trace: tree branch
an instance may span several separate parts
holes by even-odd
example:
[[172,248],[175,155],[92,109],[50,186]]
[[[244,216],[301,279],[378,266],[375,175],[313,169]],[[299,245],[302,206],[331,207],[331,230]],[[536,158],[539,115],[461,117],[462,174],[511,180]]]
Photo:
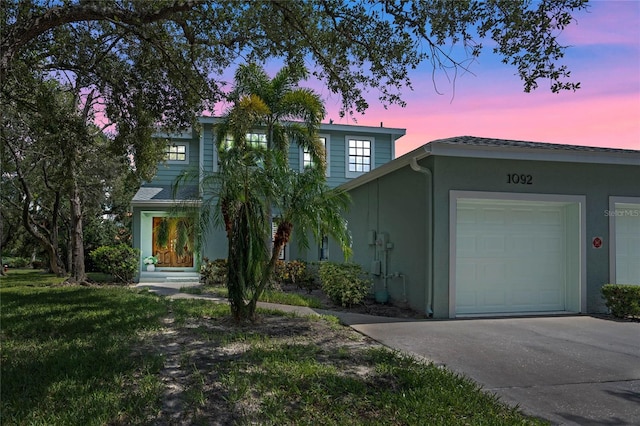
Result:
[[2,38],[0,49],[2,56],[0,60],[0,81],[3,81],[11,62],[16,54],[29,42],[48,31],[61,25],[84,21],[103,21],[120,22],[134,26],[142,25],[171,18],[174,14],[190,10],[198,4],[198,0],[178,0],[156,10],[147,10],[139,11],[108,6],[104,6],[93,2],[83,3],[61,7],[53,7],[40,16],[30,15],[26,21],[16,23]]

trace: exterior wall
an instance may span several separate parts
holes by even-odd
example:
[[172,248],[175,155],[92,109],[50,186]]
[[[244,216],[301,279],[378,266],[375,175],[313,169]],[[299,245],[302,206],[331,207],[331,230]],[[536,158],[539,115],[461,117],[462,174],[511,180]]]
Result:
[[169,186],[173,184],[177,176],[185,170],[190,169],[197,170],[200,160],[200,152],[198,135],[194,133],[194,137],[190,139],[171,139],[171,142],[178,144],[186,144],[188,147],[188,162],[183,163],[171,162],[166,162],[159,164],[156,175],[151,182],[145,183],[145,186],[151,186],[156,185]]
[[[429,232],[426,220],[429,187],[425,176],[406,167],[350,191],[353,202],[352,207],[346,216],[353,239],[353,261],[362,265],[367,270],[371,271],[373,261],[380,260],[380,276],[372,275],[375,291],[383,290],[386,282],[390,300],[395,303],[407,302],[413,309],[425,312],[426,286],[429,272],[427,268],[427,256]],[[386,263],[384,250],[380,250],[372,241],[380,239],[384,235],[393,248],[386,249]],[[342,261],[340,250],[332,250],[329,258],[334,261]]]
[[[328,151],[328,162],[327,184],[331,187],[336,187],[349,180],[346,173],[347,135],[373,139],[375,144],[372,161],[373,169],[393,160],[395,139],[403,135],[404,130],[342,125],[322,124],[319,134],[327,137]],[[202,119],[198,132],[194,128],[191,138],[176,137],[171,140],[177,144],[188,144],[188,163],[167,162],[159,165],[157,173],[153,180],[142,185],[148,187],[172,185],[177,177],[185,170],[199,170],[203,173],[216,173],[218,157],[215,146],[214,124],[220,119],[207,117]],[[227,257],[227,242],[224,230],[215,228],[212,223],[210,228],[202,238],[202,257],[214,259]],[[143,249],[150,244],[150,236],[145,234],[141,223],[144,219],[141,212],[154,209],[159,212],[167,211],[171,208],[168,202],[164,207],[157,206],[152,209],[134,207],[134,247]],[[308,250],[300,249],[296,241],[291,241],[287,248],[286,259],[319,260],[319,243],[310,238],[310,246]],[[295,143],[291,143],[289,153],[289,161],[292,168],[297,170],[301,168],[302,149]],[[342,253],[335,242],[330,242],[330,253],[336,254],[339,259],[343,260]]]
[[202,171],[206,173],[212,172],[217,169],[217,164],[214,164],[218,157],[214,156],[215,146],[215,137],[211,124],[203,124],[200,133],[200,143],[202,143],[200,150],[202,153],[202,162],[200,166]]

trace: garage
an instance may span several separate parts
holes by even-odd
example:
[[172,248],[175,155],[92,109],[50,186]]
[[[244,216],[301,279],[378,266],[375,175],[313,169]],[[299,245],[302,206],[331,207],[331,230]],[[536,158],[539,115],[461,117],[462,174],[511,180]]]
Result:
[[509,194],[477,194],[452,192],[452,213],[451,248],[452,268],[451,272],[452,316],[487,314],[521,314],[580,311],[581,241],[580,221],[581,209],[579,200],[561,199],[563,197],[525,196],[509,199]]
[[623,284],[640,284],[640,204],[620,202],[615,202],[612,209],[609,210],[614,230],[613,234],[615,243],[614,246],[614,262],[615,266],[613,282]]
[[[353,240],[353,260],[367,270],[384,261],[381,273],[371,275],[375,289],[385,288],[390,303],[405,304],[429,317],[439,318],[606,313],[608,309],[600,289],[607,283],[640,283],[640,151],[463,136],[432,141],[341,186],[352,197],[352,209],[345,215]],[[370,235],[387,235],[387,245],[377,245]]]

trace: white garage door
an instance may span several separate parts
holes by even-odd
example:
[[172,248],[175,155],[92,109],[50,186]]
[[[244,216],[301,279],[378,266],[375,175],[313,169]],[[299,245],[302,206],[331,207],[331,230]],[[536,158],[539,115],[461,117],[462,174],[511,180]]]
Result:
[[616,248],[615,252],[616,256],[616,282],[622,284],[640,284],[640,205],[634,204],[615,203],[615,228]]
[[455,314],[516,313],[560,311],[566,310],[567,278],[572,276],[567,269],[567,260],[576,258],[569,250],[579,250],[577,244],[567,243],[567,218],[566,203],[499,200],[489,200],[457,199],[455,279]]

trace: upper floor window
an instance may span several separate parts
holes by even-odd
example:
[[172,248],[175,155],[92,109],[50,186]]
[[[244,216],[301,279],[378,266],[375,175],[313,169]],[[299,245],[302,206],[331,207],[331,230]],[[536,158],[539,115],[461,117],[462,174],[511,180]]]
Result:
[[249,145],[255,148],[262,148],[266,149],[267,147],[267,143],[266,134],[262,133],[247,133],[246,136],[246,140]]
[[171,144],[166,147],[165,152],[165,159],[169,162],[188,162],[188,152],[187,145],[183,144]]
[[[328,177],[330,174],[330,167],[329,146],[328,144],[329,138],[327,135],[320,135],[318,139],[324,148],[325,153],[326,169],[326,176]],[[302,171],[308,167],[313,167],[314,163],[313,159],[310,153],[307,149],[302,149],[301,166]]]
[[374,154],[374,142],[373,138],[367,138],[346,136],[347,145],[346,166],[346,177],[355,177],[370,171],[373,167]]
[[[266,134],[262,133],[247,133],[245,137],[246,143],[250,146],[254,148],[267,148],[267,143]],[[227,134],[221,149],[228,150],[234,146],[234,139],[231,134]]]

